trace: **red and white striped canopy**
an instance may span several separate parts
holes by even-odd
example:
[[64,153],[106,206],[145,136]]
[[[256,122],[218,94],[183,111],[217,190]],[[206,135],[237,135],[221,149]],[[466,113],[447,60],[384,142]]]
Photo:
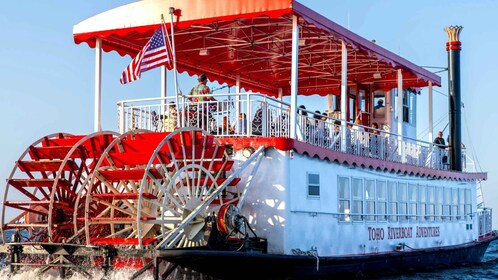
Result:
[[[299,51],[299,68],[298,95],[313,95],[340,94],[341,62],[341,42],[346,42],[348,54],[348,82],[351,86],[359,84],[369,85],[372,90],[379,89],[386,90],[397,87],[397,70],[402,69],[404,87],[425,87],[431,82],[437,87],[442,82],[440,77],[383,48],[337,24],[294,0],[144,0],[107,11],[76,24],[73,29],[74,39],[77,44],[84,42],[94,49],[97,37],[101,39],[104,52],[117,51],[121,56],[129,55],[133,57],[139,52],[159,26],[162,14],[168,24],[170,7],[175,8],[175,43],[178,72],[186,71],[191,75],[206,73],[210,80],[234,85],[238,75],[244,89],[276,96],[280,87],[285,95],[290,95],[291,56],[292,44],[292,15],[298,15],[300,44]],[[201,56],[200,50],[208,50],[209,55]]]

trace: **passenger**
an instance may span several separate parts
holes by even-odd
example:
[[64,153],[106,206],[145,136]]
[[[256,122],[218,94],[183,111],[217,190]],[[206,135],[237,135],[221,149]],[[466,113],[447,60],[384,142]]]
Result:
[[[198,84],[192,88],[189,94],[191,96],[190,99],[193,102],[212,101],[216,101],[213,96],[208,96],[211,92],[210,88],[207,85],[207,77],[205,74],[201,74],[198,78]],[[206,95],[207,96],[202,96],[202,95]]]
[[437,137],[434,139],[433,144],[439,148],[439,149],[434,150],[434,153],[436,153],[436,163],[437,165],[441,164],[443,165],[438,167],[443,168],[444,168],[448,160],[445,149],[446,149],[446,145],[445,141],[443,137],[443,133],[442,131],[438,131]]
[[218,129],[218,133],[219,135],[223,135],[234,134],[234,130],[232,126],[230,125],[228,120],[228,116],[223,116],[222,122],[222,126],[221,124]]
[[329,126],[330,124],[328,121],[328,115],[325,111],[324,113],[323,111],[321,119],[323,126],[323,143],[325,147],[328,147],[330,143],[329,143],[331,138]]
[[381,142],[381,138],[378,128],[379,130],[379,125],[375,122],[372,123],[372,128],[369,140],[369,148],[370,156],[375,158],[379,158],[380,153],[381,155],[380,148],[381,146],[382,148]]
[[364,152],[365,148],[368,144],[369,137],[367,137],[367,133],[366,133],[364,128],[361,125],[360,114],[358,114],[352,127],[351,131],[352,149],[353,149],[352,153],[360,155],[364,155]]
[[[213,120],[210,115],[210,111],[215,110],[217,105],[209,101],[217,101],[214,97],[208,95],[212,93],[207,83],[207,78],[205,74],[201,74],[198,78],[198,84],[192,88],[189,94],[189,98],[194,104],[189,109],[192,115],[191,116],[190,124],[194,126],[201,127],[204,129],[207,129],[207,127],[212,127]],[[211,125],[208,124],[211,123]]]
[[375,122],[373,122],[372,125],[373,130],[372,131],[373,134],[378,134],[376,135],[380,134],[378,128],[379,130],[379,125]]
[[244,113],[240,113],[238,117],[237,123],[235,126],[235,131],[238,135],[247,133],[247,121],[246,114]]
[[443,137],[443,133],[442,131],[438,131],[438,135],[437,136],[434,140],[433,143],[437,146],[442,149],[445,149],[446,147],[445,141]]
[[384,101],[383,99],[379,99],[376,106],[374,106],[375,111],[376,110],[380,108],[384,107]]
[[168,110],[165,117],[164,122],[164,131],[167,132],[173,132],[177,127],[177,114],[176,105],[173,101],[169,103]]
[[304,139],[304,141],[309,143],[310,133],[310,124],[308,119],[308,115],[306,111],[305,112],[306,108],[304,105],[300,105],[298,108],[298,121],[300,128],[302,132],[302,135]]
[[313,136],[314,144],[320,146],[323,141],[324,125],[322,121],[321,120],[322,115],[320,111],[318,110],[317,109],[313,115]]

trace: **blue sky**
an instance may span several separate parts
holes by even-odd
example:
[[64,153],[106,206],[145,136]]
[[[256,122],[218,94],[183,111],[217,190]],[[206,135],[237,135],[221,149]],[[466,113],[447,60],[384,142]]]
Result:
[[[0,36],[3,40],[0,63],[0,117],[3,135],[0,139],[0,178],[8,178],[16,160],[29,145],[41,137],[57,132],[65,132],[75,134],[87,134],[93,132],[94,65],[95,51],[85,44],[77,45],[73,42],[72,31],[73,25],[96,14],[132,1],[117,0],[113,1],[42,1],[29,0],[21,2],[11,1],[3,2],[0,14]],[[493,101],[496,90],[492,82],[498,78],[497,60],[498,32],[492,23],[498,9],[498,1],[430,0],[409,1],[389,0],[374,1],[368,0],[334,1],[326,0],[301,0],[300,2],[367,39],[375,39],[379,45],[402,56],[418,65],[443,67],[447,66],[447,54],[445,50],[446,35],[442,28],[451,25],[464,25],[461,37],[462,44],[461,63],[463,114],[463,141],[469,149],[474,149],[482,170],[488,172],[488,180],[482,183],[486,205],[498,209],[498,164],[494,163],[498,156],[496,142],[498,130],[493,128],[498,118],[498,111]],[[159,96],[160,84],[160,69],[155,69],[143,74],[140,80],[124,86],[119,83],[120,74],[130,61],[131,57],[122,57],[115,53],[103,53],[102,124],[104,130],[117,130],[117,101],[121,100]],[[441,74],[443,84],[434,94],[434,121],[443,118],[441,125],[435,127],[435,132],[447,124],[447,71]],[[425,89],[419,99],[419,132],[427,129],[427,97]],[[185,92],[195,83],[195,79],[181,73],[178,86]],[[311,102],[311,107],[324,111],[326,102],[318,103],[315,97],[307,101],[301,99],[298,103]],[[168,90],[173,90],[172,73],[168,75]],[[498,221],[497,211],[494,220]],[[220,85],[210,84],[214,88]],[[498,228],[497,221],[493,227]]]

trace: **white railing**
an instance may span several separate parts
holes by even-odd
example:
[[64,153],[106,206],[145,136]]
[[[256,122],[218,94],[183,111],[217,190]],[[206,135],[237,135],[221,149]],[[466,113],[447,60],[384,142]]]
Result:
[[[213,100],[196,102],[192,102],[188,99],[196,96],[183,97],[179,99],[179,104],[175,104],[176,97],[142,99],[122,101],[118,102],[118,128],[120,133],[135,129],[143,129],[170,132],[177,128],[190,126],[202,128],[212,134],[224,137],[290,137],[290,105],[277,99],[265,95],[250,93],[230,94],[212,94]],[[340,120],[326,115],[318,115],[314,112],[298,108],[297,115],[297,139],[301,141],[325,148],[371,158],[408,164],[436,169],[448,169],[449,160],[447,150],[431,143],[396,135],[389,132],[346,122],[346,126],[342,126]],[[463,160],[463,170],[466,171],[466,161]],[[344,134],[345,142],[340,139]],[[463,157],[466,158],[465,151]]]
[[478,209],[479,229],[479,236],[482,236],[492,232],[492,209],[490,208],[485,208],[481,209]]

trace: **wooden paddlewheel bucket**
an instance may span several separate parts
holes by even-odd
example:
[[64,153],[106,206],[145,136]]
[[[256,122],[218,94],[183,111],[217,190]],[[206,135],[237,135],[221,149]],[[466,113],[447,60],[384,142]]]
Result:
[[110,132],[101,132],[89,135],[72,135],[61,133],[43,137],[28,147],[16,163],[7,183],[3,202],[2,229],[4,243],[11,241],[5,239],[5,230],[18,229],[25,241],[45,243],[68,243],[92,245],[132,246],[136,248],[150,248],[157,249],[205,245],[206,218],[210,215],[215,215],[223,205],[237,204],[243,190],[237,186],[240,180],[233,171],[234,162],[229,156],[225,145],[221,145],[214,137],[197,128],[184,128],[171,133],[159,133],[141,130],[136,130],[120,135]]

